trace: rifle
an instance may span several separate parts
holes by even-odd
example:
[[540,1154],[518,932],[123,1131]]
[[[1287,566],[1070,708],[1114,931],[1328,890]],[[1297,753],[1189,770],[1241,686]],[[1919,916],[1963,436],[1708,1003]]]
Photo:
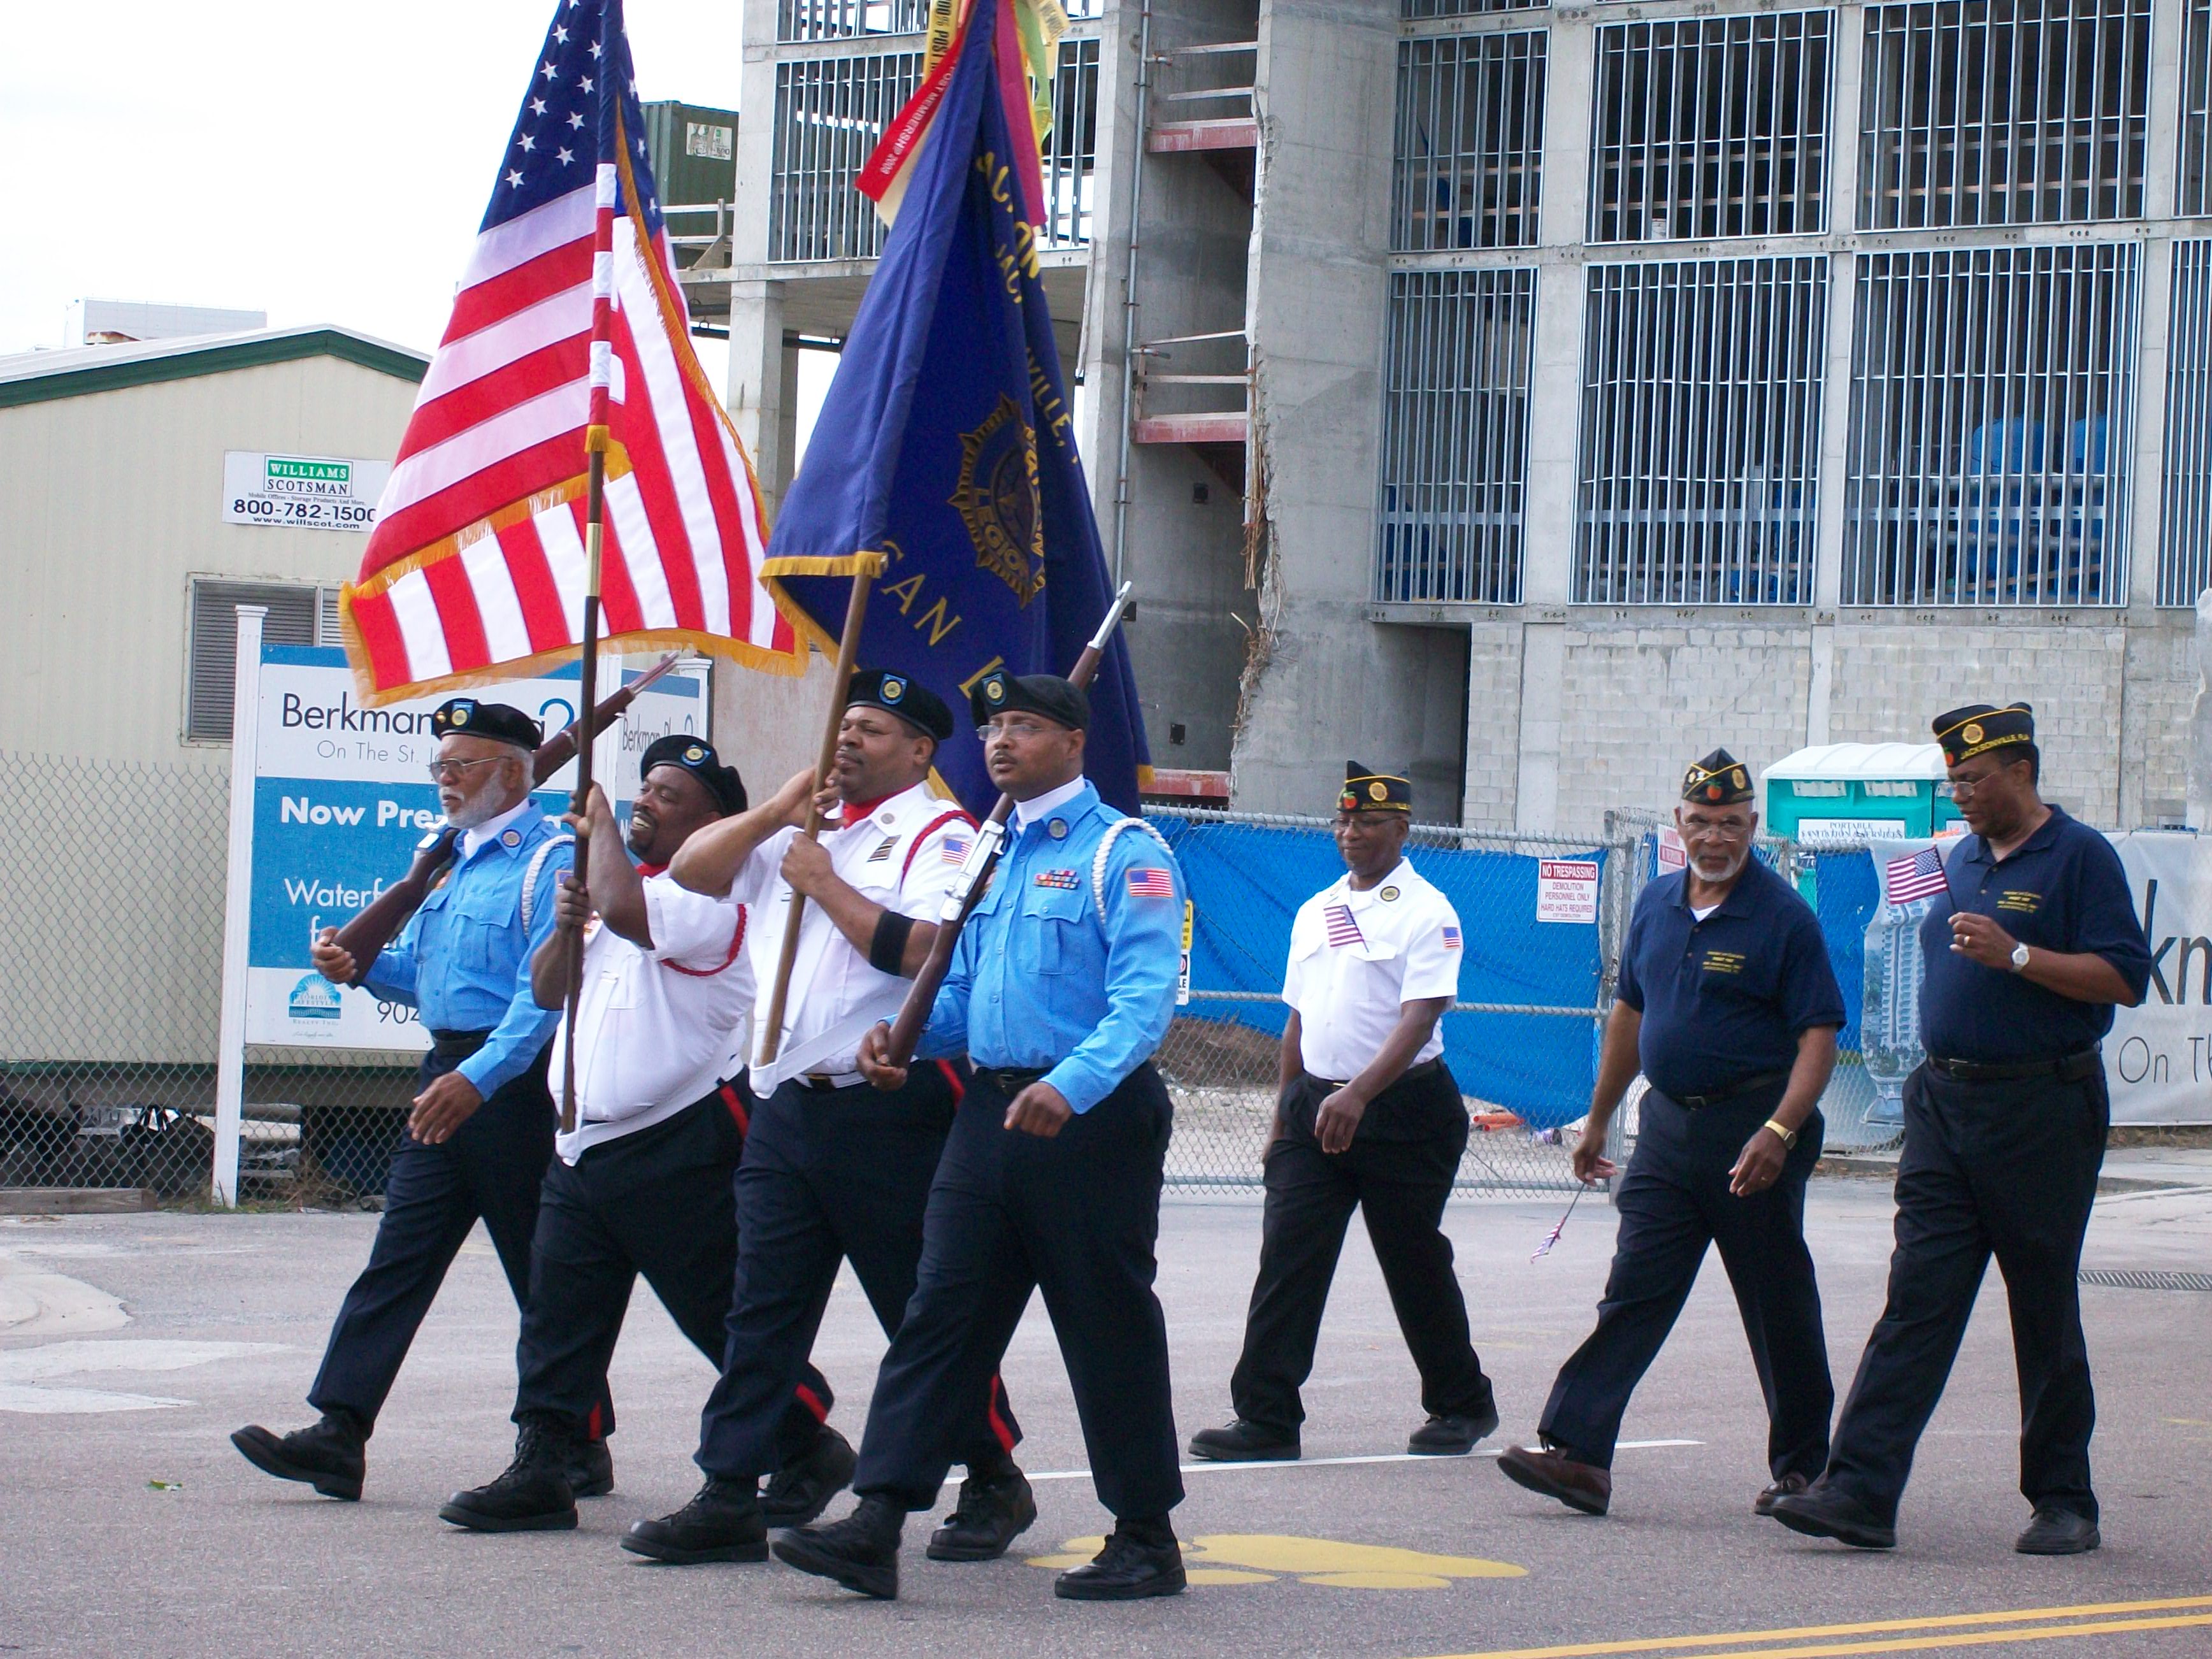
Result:
[[[356,985],[364,978],[386,945],[403,927],[429,891],[434,878],[452,858],[459,831],[449,827],[428,834],[418,843],[408,872],[337,930],[335,944],[352,955],[356,967]],[[672,653],[635,680],[599,703],[592,714],[592,731],[596,735],[620,719],[638,694],[672,670],[680,659],[680,653]],[[540,745],[532,760],[532,788],[539,787],[577,755],[581,718]]]
[[[890,1031],[888,1063],[901,1067],[909,1063],[946,974],[958,936],[981,898],[1003,848],[1006,823],[1016,803],[1002,793],[981,827],[940,912],[937,933]],[[1123,582],[1097,629],[1067,676],[1071,684],[1085,689],[1095,676],[1105,648],[1130,604],[1133,583]]]

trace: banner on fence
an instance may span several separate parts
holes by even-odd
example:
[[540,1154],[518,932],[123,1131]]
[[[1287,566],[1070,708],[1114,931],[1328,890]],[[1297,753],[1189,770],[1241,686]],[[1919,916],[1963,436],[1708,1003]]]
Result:
[[[289,1047],[418,1051],[429,1046],[413,1010],[324,980],[311,968],[308,946],[319,929],[343,923],[405,871],[423,834],[443,826],[435,788],[425,773],[438,743],[429,726],[436,696],[371,709],[362,705],[343,651],[334,648],[264,645],[252,732],[253,764],[246,1042]],[[637,758],[661,734],[703,732],[707,722],[702,680],[672,673],[646,690],[595,749],[595,771],[624,823],[637,787]],[[485,687],[475,695],[523,708],[551,734],[576,717],[579,674],[573,665],[545,676]],[[537,793],[539,805],[555,817],[567,810],[573,763]]]

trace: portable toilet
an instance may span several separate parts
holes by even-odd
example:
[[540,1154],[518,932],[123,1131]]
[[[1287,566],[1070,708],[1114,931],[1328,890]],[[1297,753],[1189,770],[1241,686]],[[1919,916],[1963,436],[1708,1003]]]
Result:
[[[1948,791],[1946,766],[1940,744],[1891,742],[1828,744],[1801,749],[1770,767],[1761,776],[1762,830],[1767,835],[1794,841],[1805,848],[1847,847],[1889,839],[1923,838],[1958,833],[1963,825]],[[1801,861],[1796,886],[1808,902],[1818,906],[1817,860]]]

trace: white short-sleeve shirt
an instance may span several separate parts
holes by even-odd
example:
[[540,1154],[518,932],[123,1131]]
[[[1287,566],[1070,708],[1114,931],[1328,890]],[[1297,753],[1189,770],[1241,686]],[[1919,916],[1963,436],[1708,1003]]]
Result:
[[[1353,890],[1348,874],[1304,903],[1292,924],[1283,998],[1301,1016],[1301,1055],[1307,1073],[1340,1083],[1356,1076],[1375,1059],[1400,1018],[1403,1003],[1456,995],[1463,947],[1456,913],[1444,896],[1402,860],[1379,884],[1363,891]],[[1441,1021],[1411,1063],[1420,1064],[1442,1054]]]
[[[558,1154],[570,1164],[588,1147],[659,1123],[707,1094],[743,1065],[753,1001],[754,970],[743,948],[748,927],[746,908],[732,900],[693,893],[664,873],[654,873],[643,881],[650,949],[619,936],[595,915],[586,927],[577,1017],[576,1082],[578,1127],[556,1138]],[[557,1099],[568,1030],[565,1015],[552,1040],[553,1089]]]
[[[818,905],[808,904],[803,913],[775,1073],[754,1068],[752,1087],[765,1097],[780,1077],[804,1073],[857,1082],[856,1055],[860,1038],[874,1022],[896,1017],[910,981],[878,969],[843,935]],[[957,805],[919,785],[876,804],[864,817],[823,828],[818,836],[839,878],[884,908],[921,921],[936,921],[974,841],[975,825]],[[798,830],[787,828],[770,836],[751,853],[734,878],[730,896],[751,906],[758,921],[746,945],[764,1006],[778,965],[792,890],[780,873],[783,856]]]

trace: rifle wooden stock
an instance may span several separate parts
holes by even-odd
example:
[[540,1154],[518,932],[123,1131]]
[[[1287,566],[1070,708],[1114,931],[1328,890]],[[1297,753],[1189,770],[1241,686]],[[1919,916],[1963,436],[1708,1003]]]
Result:
[[[1003,836],[990,834],[991,827],[1006,825],[1016,803],[1002,793],[987,819],[985,833],[979,837],[979,856],[972,872],[964,870],[952,901],[958,908],[939,922],[938,932],[890,1028],[887,1059],[891,1066],[904,1067],[909,1063],[949,968],[958,937],[986,889],[1004,845]],[[1095,677],[1105,649],[1128,605],[1133,585],[1125,582],[1115,597],[1096,635],[1082,652],[1066,678],[1077,688],[1086,688]]]
[[[450,860],[459,832],[448,827],[420,842],[407,872],[339,928],[335,943],[353,956],[356,967],[356,985],[364,979],[382,950],[402,928],[428,894],[434,878]],[[593,714],[593,731],[602,731],[623,715],[637,695],[674,667],[680,655],[671,654],[639,678],[599,702]],[[540,746],[532,758],[532,787],[541,786],[576,755],[580,720],[572,723]]]

